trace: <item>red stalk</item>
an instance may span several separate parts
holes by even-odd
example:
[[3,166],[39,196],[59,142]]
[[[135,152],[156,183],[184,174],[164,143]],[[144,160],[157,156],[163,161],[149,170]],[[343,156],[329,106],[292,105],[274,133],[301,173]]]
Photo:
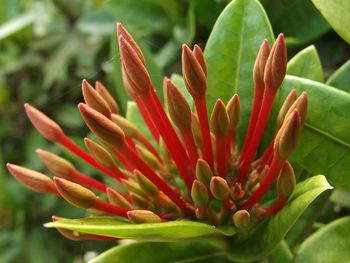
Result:
[[284,198],[280,196],[276,200],[271,207],[268,207],[264,209],[264,215],[267,216],[271,216],[276,214],[285,204],[287,200]]
[[128,218],[127,217],[127,212],[131,210],[130,209],[119,207],[117,207],[105,201],[100,199],[96,199],[93,208],[94,209],[102,211],[124,217]]
[[273,149],[274,141],[275,137],[274,137],[267,148],[265,150],[261,157],[253,164],[253,169],[258,169],[256,168],[262,167],[266,164],[267,164],[270,157],[273,153]]
[[197,161],[199,157],[196,146],[193,136],[191,127],[181,127],[179,129],[181,137],[186,149],[192,165],[194,169],[195,169],[197,162]]
[[234,211],[232,210],[236,207],[235,206],[230,199],[224,199],[223,201],[222,199],[223,208],[224,206],[225,210],[230,211]]
[[226,137],[226,143],[225,141],[226,145],[225,147],[226,151],[226,158],[230,160],[232,159],[231,143],[232,141],[230,134],[229,133]]
[[75,182],[87,187],[89,187],[99,191],[103,193],[105,193],[107,192],[107,188],[108,186],[92,178],[91,178],[84,174],[76,170],[72,176],[72,180]]
[[226,138],[224,137],[219,136],[215,136],[216,148],[216,157],[218,174],[225,179],[226,179]]
[[133,141],[131,137],[127,136],[125,136],[126,143],[127,143],[134,152],[136,152],[136,145],[134,141]]

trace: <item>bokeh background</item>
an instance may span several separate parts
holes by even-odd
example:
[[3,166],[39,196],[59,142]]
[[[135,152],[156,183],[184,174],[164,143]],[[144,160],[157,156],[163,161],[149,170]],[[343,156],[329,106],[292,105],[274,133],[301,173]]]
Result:
[[[106,85],[119,103],[124,112],[127,98],[122,86],[118,69],[119,59],[115,36],[115,22],[122,22],[141,44],[147,58],[153,80],[160,84],[163,75],[168,75],[172,72],[181,73],[180,61],[181,44],[186,43],[190,45],[197,43],[203,48],[216,19],[230,0],[50,0],[1,0],[0,9],[0,263],[15,262],[84,262],[94,253],[98,253],[114,245],[113,242],[97,242],[89,241],[75,242],[65,239],[56,230],[42,228],[42,224],[50,220],[51,214],[70,218],[83,216],[82,212],[53,197],[33,193],[20,185],[10,176],[5,167],[6,162],[16,163],[36,170],[45,171],[34,151],[38,147],[65,155],[64,150],[47,142],[31,126],[23,111],[23,103],[28,102],[42,110],[58,122],[79,143],[87,131],[76,109],[76,104],[82,100],[80,84],[83,77],[92,82],[99,80]],[[349,45],[335,33],[309,0],[261,0],[276,33],[284,32],[288,43],[289,57],[311,44],[315,44],[325,71],[325,78],[350,58]],[[75,164],[84,172],[98,176],[95,172],[76,160]]]

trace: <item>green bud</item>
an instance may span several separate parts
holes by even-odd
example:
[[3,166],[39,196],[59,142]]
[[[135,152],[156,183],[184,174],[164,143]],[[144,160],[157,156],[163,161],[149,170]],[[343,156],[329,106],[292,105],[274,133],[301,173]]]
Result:
[[242,199],[245,195],[246,194],[240,183],[235,183],[235,184],[231,186],[230,190],[230,194],[233,200],[238,200]]
[[135,193],[139,195],[144,195],[145,193],[146,192],[142,189],[141,188],[138,183],[134,181],[134,180],[130,178],[131,179],[121,179],[121,183],[124,187],[126,189],[131,193]]
[[107,190],[107,195],[109,202],[116,206],[126,208],[131,208],[131,205],[127,199],[126,199],[119,193],[115,190],[111,188],[108,187]]
[[136,137],[139,132],[138,133],[138,128],[131,122],[125,118],[121,116],[116,114],[112,114],[111,116],[111,120],[115,123],[122,129],[125,134],[133,138]]
[[285,121],[293,111],[295,109],[297,109],[300,117],[301,125],[303,125],[305,121],[307,113],[308,103],[308,97],[306,92],[302,92],[302,93],[295,101],[290,107],[284,119]]
[[159,170],[159,169],[162,165],[156,156],[151,152],[145,148],[138,145],[136,145],[136,149],[140,156],[151,168],[155,170]]
[[235,129],[239,121],[240,115],[240,102],[239,97],[236,93],[230,100],[227,105],[226,110],[227,108],[227,113],[229,117],[229,130],[231,131],[235,131]]
[[295,89],[292,89],[289,93],[284,102],[278,114],[277,121],[277,126],[280,127],[281,127],[286,116],[286,115],[290,108],[293,104],[297,98],[297,95]]
[[198,159],[196,167],[196,175],[197,179],[201,182],[208,188],[210,185],[211,178],[213,177],[213,174],[208,163],[204,160],[202,159]]
[[233,216],[233,221],[235,226],[239,229],[244,229],[248,227],[251,221],[249,212],[246,210],[238,210]]
[[110,118],[111,112],[111,110],[108,104],[100,94],[84,79],[82,82],[82,91],[84,99],[87,105],[99,112],[108,118]]
[[109,106],[111,113],[118,114],[119,112],[119,107],[117,103],[109,92],[106,88],[101,82],[97,81],[96,80],[95,87],[97,92],[99,93]]
[[229,126],[229,117],[227,113],[226,108],[223,102],[219,99],[218,99],[214,107],[211,115],[210,122],[211,131],[212,131],[214,135],[222,137],[225,137],[227,133]]
[[286,161],[282,169],[278,178],[277,185],[279,195],[283,196],[284,199],[288,199],[294,190],[296,182],[294,171],[292,167],[288,161]]
[[213,196],[218,199],[221,200],[225,199],[229,196],[230,192],[230,190],[227,182],[224,178],[217,176],[215,176],[211,178],[210,185],[210,190]]
[[253,74],[254,82],[260,86],[264,86],[264,74],[266,63],[268,59],[270,53],[270,49],[268,41],[265,39],[262,44],[259,50],[259,52],[256,58],[256,60],[254,66]]
[[194,180],[193,185],[192,183],[191,195],[192,199],[196,206],[201,207],[206,206],[206,205],[208,202],[209,198],[208,191],[205,185],[198,180]]
[[156,185],[155,185],[146,177],[137,170],[134,170],[134,174],[137,182],[140,188],[147,194],[154,196],[158,194],[159,190]]
[[84,138],[85,145],[87,148],[89,152],[96,161],[96,162],[105,167],[112,170],[115,169],[116,164],[115,164],[111,155],[107,150],[100,145],[96,143],[90,139],[86,137],[87,138]]
[[127,212],[127,215],[130,222],[135,224],[148,223],[159,223],[161,222],[161,218],[157,215],[151,211],[147,210],[132,210]]

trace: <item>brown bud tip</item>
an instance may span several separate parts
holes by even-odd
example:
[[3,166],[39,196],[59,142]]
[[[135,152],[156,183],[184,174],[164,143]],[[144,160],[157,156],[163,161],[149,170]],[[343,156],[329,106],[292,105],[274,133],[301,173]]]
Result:
[[241,183],[235,183],[235,184],[231,186],[230,190],[230,194],[233,200],[238,200],[242,199],[245,195],[245,192],[243,188],[242,187]]
[[284,165],[278,178],[277,184],[278,190],[279,195],[283,196],[284,199],[288,199],[294,190],[296,182],[294,171],[292,167],[288,161],[286,161]]
[[220,99],[218,99],[214,107],[211,115],[210,122],[211,131],[212,131],[214,135],[222,137],[225,137],[227,133],[229,125],[229,117],[224,104]]
[[136,43],[132,36],[130,34],[121,23],[117,23],[117,34],[118,38],[121,36],[123,36],[130,45],[137,55],[140,60],[141,60],[143,64],[145,64],[145,60],[142,52],[140,48]]
[[239,121],[240,115],[240,102],[239,97],[236,93],[229,101],[226,108],[228,116],[229,116],[229,128],[231,131],[235,130],[236,127]]
[[121,147],[124,143],[125,137],[123,131],[113,122],[100,113],[85,104],[81,103],[78,106],[78,107],[83,118],[85,122],[89,128],[103,144],[110,147],[115,148]]
[[206,187],[203,183],[198,180],[194,180],[193,185],[192,183],[191,195],[192,199],[196,206],[201,207],[205,207],[208,202],[209,198],[208,191]]
[[143,223],[159,223],[161,222],[161,218],[157,215],[151,211],[147,210],[130,210],[132,211],[128,211],[127,214],[129,221],[132,223],[138,224]]
[[75,206],[86,209],[93,208],[96,200],[97,198],[93,192],[84,187],[80,185],[59,177],[54,177],[54,182],[56,186],[57,189],[63,198],[70,203]]
[[197,45],[195,45],[193,51],[193,53],[201,67],[206,77],[207,77],[208,71],[206,61],[203,53],[201,48]]
[[213,196],[218,199],[221,200],[225,199],[229,196],[230,192],[230,190],[227,182],[224,178],[217,176],[213,176],[210,182],[210,190]]
[[170,79],[166,78],[164,80],[164,92],[166,103],[168,107],[169,114],[172,120],[176,126],[180,128],[183,127],[191,127],[192,112],[191,111],[190,107],[185,98],[181,93],[174,83],[172,83]]
[[307,113],[308,103],[308,96],[306,92],[302,92],[302,93],[295,101],[290,107],[287,113],[286,114],[284,119],[287,119],[288,117],[294,109],[297,109],[299,113],[301,121],[301,125],[303,125],[305,121]]
[[270,49],[268,41],[265,39],[262,44],[259,51],[257,56],[256,59],[254,67],[253,74],[254,81],[258,87],[260,87],[264,86],[264,74],[266,63],[268,59],[270,53]]
[[184,80],[186,86],[190,94],[194,97],[199,97],[204,95],[206,91],[207,85],[206,81],[206,77],[201,65],[198,61],[196,57],[187,45],[182,45],[182,68]]
[[44,164],[51,172],[57,176],[62,177],[68,179],[73,177],[76,170],[74,166],[68,161],[52,153],[39,149],[37,149],[36,152],[41,160]]
[[84,138],[85,145],[87,148],[89,152],[96,161],[96,162],[105,167],[112,170],[113,169],[115,168],[115,164],[111,155],[108,151],[101,146],[90,139],[88,138]]
[[282,126],[284,120],[286,115],[290,108],[293,104],[297,98],[297,95],[295,89],[292,89],[289,93],[284,102],[278,114],[277,121],[277,126],[280,127]]
[[16,179],[19,182],[25,186],[33,191],[37,192],[48,193],[57,193],[55,186],[51,179],[47,176],[43,174],[26,168],[8,163],[6,166],[9,171]]
[[138,170],[134,170],[134,175],[139,186],[145,193],[150,195],[153,196],[157,195],[157,194],[159,191],[156,185],[153,183],[146,177],[140,172]]
[[113,189],[108,187],[107,190],[107,195],[109,202],[116,206],[124,208],[131,208],[131,205],[127,199],[118,192],[117,191]]
[[280,34],[277,39],[273,46],[266,63],[264,74],[264,81],[266,88],[272,89],[275,93],[280,86],[284,78],[286,73],[287,61],[287,56],[286,43],[283,34]]
[[112,113],[117,114],[120,112],[119,107],[117,103],[113,97],[102,83],[98,81],[96,81],[95,86],[96,91],[99,93],[109,106],[110,109]]
[[49,118],[43,113],[32,106],[30,104],[26,103],[24,106],[27,115],[34,126],[42,136],[51,141],[56,142],[64,135],[64,133],[60,126],[55,122],[51,119]]
[[122,63],[124,71],[123,78],[125,83],[128,83],[126,88],[129,88],[128,92],[132,95],[141,95],[149,92],[152,85],[149,75],[143,63],[140,59],[137,53],[126,39],[121,35],[119,38],[119,46],[121,58]]
[[138,134],[139,132],[137,127],[131,122],[125,118],[121,116],[116,114],[112,114],[111,117],[112,121],[118,125],[123,131],[125,134],[133,138],[135,138]]
[[248,211],[246,210],[238,210],[233,216],[233,221],[235,226],[239,229],[244,229],[248,227],[250,223],[250,215]]
[[202,159],[198,159],[196,167],[196,175],[197,179],[201,182],[207,187],[211,186],[210,185],[210,182],[213,176],[213,174],[209,165],[206,161]]
[[276,136],[274,146],[274,150],[277,157],[281,160],[286,160],[288,157],[294,150],[297,146],[301,131],[301,122],[299,114],[297,109],[294,109],[288,118],[283,124]]
[[111,112],[111,110],[109,106],[102,96],[84,79],[82,82],[82,91],[84,99],[87,105],[99,112],[108,118],[110,118]]

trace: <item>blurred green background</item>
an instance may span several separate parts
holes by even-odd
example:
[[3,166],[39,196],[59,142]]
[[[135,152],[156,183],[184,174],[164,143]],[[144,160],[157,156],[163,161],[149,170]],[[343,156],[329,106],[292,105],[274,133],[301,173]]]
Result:
[[[163,76],[173,72],[181,74],[180,60],[181,44],[186,43],[190,45],[197,43],[203,48],[216,19],[229,0],[47,0],[2,0],[0,6],[0,262],[85,262],[91,251],[98,253],[114,245],[113,242],[95,242],[91,241],[75,242],[65,239],[56,231],[42,228],[42,224],[50,220],[51,214],[70,218],[82,216],[82,212],[53,197],[36,194],[24,188],[9,175],[5,167],[6,162],[16,163],[35,170],[45,171],[34,151],[38,147],[65,154],[63,150],[47,142],[31,126],[23,111],[23,103],[28,102],[42,110],[62,125],[66,132],[74,138],[79,138],[85,135],[87,131],[76,109],[76,104],[82,100],[80,86],[81,80],[85,78],[92,82],[99,80],[106,85],[119,102],[123,112],[128,98],[121,85],[121,80],[118,68],[119,60],[115,36],[115,22],[121,22],[138,39],[146,56],[153,80],[159,85]],[[276,34],[284,31],[288,44],[289,58],[310,44],[315,44],[327,77],[350,58],[349,45],[335,33],[313,5],[311,1],[300,0],[262,0]],[[93,175],[92,170],[77,161],[78,169]]]

